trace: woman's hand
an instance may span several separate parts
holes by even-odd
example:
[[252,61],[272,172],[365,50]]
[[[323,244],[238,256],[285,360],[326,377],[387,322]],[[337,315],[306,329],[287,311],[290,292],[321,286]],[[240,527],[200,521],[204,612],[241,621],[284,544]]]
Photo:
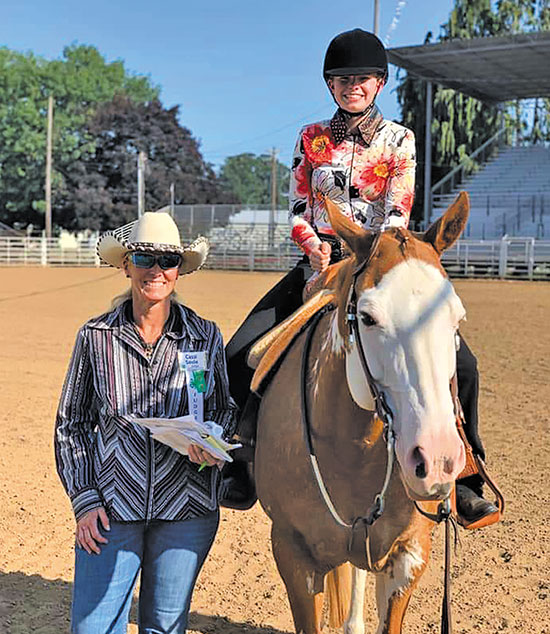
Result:
[[83,548],[89,554],[94,553],[99,554],[101,551],[98,544],[105,544],[109,542],[101,533],[99,529],[99,523],[101,522],[102,528],[107,531],[111,530],[108,517],[103,507],[99,507],[90,511],[84,515],[77,521],[76,532],[76,543],[79,548]]
[[320,273],[327,269],[330,263],[331,245],[327,242],[323,242],[317,247],[313,248],[309,254],[309,258],[311,266],[315,272]]
[[224,462],[219,460],[207,451],[201,447],[192,443],[188,448],[188,456],[191,462],[202,465],[204,463],[209,466],[220,465]]

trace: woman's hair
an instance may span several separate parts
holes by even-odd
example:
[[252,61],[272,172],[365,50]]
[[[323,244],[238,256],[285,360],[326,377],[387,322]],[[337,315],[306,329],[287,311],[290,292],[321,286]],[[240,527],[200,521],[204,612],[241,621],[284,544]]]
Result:
[[[132,292],[130,287],[122,293],[114,297],[111,301],[111,311],[117,308],[126,301],[132,299]],[[170,296],[170,301],[177,303],[181,303],[180,299],[175,289]]]
[[127,300],[132,299],[132,293],[131,288],[127,288],[124,292],[120,294],[115,296],[111,301],[111,311],[117,308]]

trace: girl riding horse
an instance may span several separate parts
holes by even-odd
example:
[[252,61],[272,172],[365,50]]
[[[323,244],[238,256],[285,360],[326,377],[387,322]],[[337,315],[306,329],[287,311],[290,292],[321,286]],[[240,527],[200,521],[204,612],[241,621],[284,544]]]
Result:
[[[304,287],[309,280],[346,256],[341,240],[336,236],[328,218],[323,201],[326,197],[337,203],[344,215],[366,230],[381,232],[393,227],[407,228],[414,196],[415,168],[415,139],[412,131],[392,121],[384,119],[374,100],[387,82],[388,64],[386,51],[382,43],[374,34],[358,29],[339,34],[331,41],[325,55],[323,76],[338,108],[331,119],[307,125],[300,131],[293,156],[290,192],[290,218],[292,238],[304,253],[304,257],[254,308],[228,344],[226,349],[231,392],[243,412],[239,429],[240,442],[253,444],[258,399],[248,390],[253,371],[246,364],[247,353],[253,343],[296,310],[302,303]],[[475,453],[484,459],[485,454],[478,432],[478,397],[479,383],[476,359],[461,337],[457,357],[459,396],[466,419],[466,436]],[[497,512],[496,506],[482,497],[482,480],[478,475],[457,481],[457,505],[459,514],[466,525]],[[249,506],[251,488],[246,481],[250,471],[238,462],[230,468],[234,477],[223,504],[236,508]]]

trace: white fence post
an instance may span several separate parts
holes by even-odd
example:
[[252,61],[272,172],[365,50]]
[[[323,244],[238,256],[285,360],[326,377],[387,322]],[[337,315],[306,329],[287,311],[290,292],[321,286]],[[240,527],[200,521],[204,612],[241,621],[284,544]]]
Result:
[[252,241],[250,241],[249,244],[249,271],[254,271],[254,263],[255,265],[254,258],[254,245]]
[[41,241],[41,265],[45,267],[46,265],[47,267],[47,259],[48,261],[47,254],[48,249],[47,238],[44,236],[42,236]]
[[529,280],[533,280],[534,266],[534,259],[535,241],[534,239],[530,239],[527,246],[527,255],[528,277]]
[[499,260],[499,269],[498,274],[500,278],[505,278],[507,269],[508,245],[508,241],[506,238],[502,238],[500,243]]

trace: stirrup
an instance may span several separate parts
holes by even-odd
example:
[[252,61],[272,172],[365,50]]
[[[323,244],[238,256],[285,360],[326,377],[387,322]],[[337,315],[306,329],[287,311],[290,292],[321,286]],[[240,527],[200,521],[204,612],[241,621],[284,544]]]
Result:
[[477,469],[477,473],[492,491],[495,496],[495,503],[496,508],[495,512],[488,514],[473,522],[468,522],[457,513],[457,521],[464,529],[472,530],[485,527],[499,522],[504,512],[505,502],[502,493],[493,478],[489,475],[484,462],[479,456],[473,454],[473,460]]
[[474,475],[479,475],[485,484],[491,489],[495,496],[495,505],[497,510],[493,513],[484,516],[478,520],[469,523],[456,512],[456,492],[453,488],[453,496],[455,496],[453,503],[453,508],[458,522],[463,528],[471,530],[491,525],[498,522],[501,518],[504,512],[505,503],[503,495],[495,481],[489,474],[482,458],[473,452],[473,450],[465,434],[463,422],[463,414],[457,394],[456,374],[451,384],[451,389],[457,410],[456,423],[456,427],[465,449],[466,464],[464,469],[458,479]]

